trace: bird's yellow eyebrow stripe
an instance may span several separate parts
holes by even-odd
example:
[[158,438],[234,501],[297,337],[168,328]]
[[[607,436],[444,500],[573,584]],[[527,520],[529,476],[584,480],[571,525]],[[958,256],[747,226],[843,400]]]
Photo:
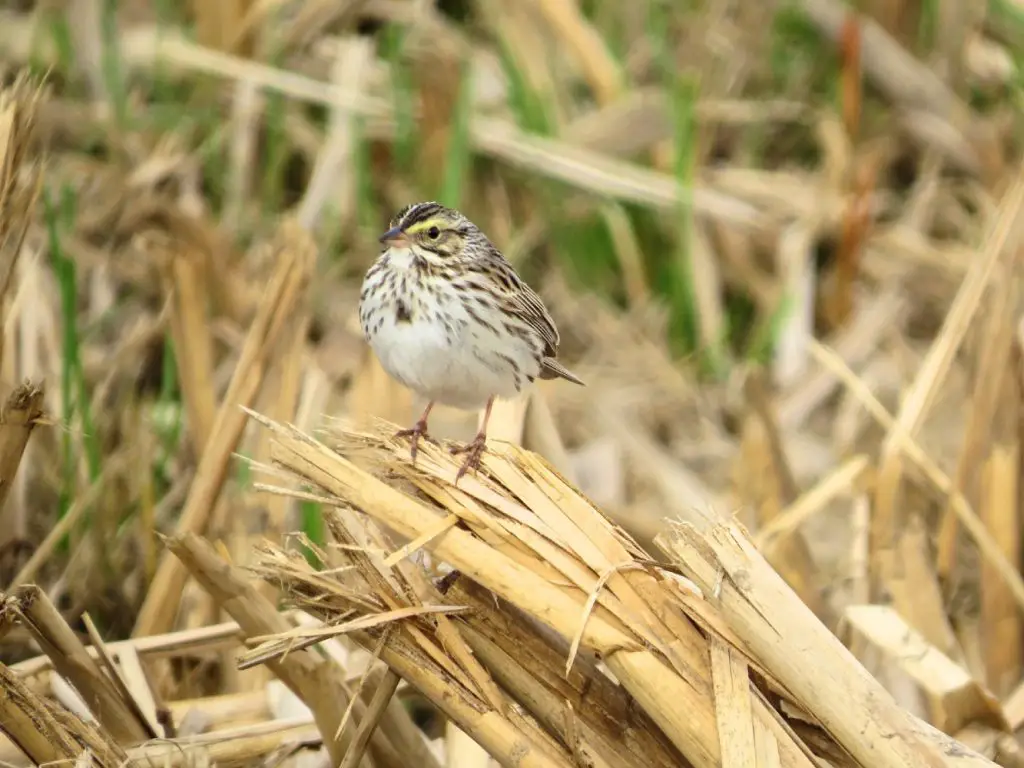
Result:
[[444,222],[442,219],[434,217],[411,225],[405,230],[406,235],[411,235],[428,230],[435,225],[440,229],[444,229]]

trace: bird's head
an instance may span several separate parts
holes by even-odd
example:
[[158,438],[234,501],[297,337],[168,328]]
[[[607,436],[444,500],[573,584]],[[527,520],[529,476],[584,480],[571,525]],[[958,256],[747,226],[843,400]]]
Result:
[[431,266],[448,267],[474,260],[481,249],[490,245],[485,235],[468,219],[458,211],[435,202],[422,202],[405,207],[391,220],[389,228],[378,240],[397,258],[421,259]]

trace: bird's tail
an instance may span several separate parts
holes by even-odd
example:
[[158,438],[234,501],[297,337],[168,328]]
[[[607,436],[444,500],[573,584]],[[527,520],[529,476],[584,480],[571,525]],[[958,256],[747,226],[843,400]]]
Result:
[[539,378],[546,379],[562,378],[581,386],[585,386],[584,382],[553,358],[545,358],[542,362]]

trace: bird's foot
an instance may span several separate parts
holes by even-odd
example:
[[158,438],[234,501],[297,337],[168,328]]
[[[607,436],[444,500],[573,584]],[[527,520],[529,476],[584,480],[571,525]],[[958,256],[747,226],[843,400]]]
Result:
[[415,466],[419,440],[423,439],[436,445],[440,443],[430,436],[427,430],[427,421],[420,419],[413,427],[401,430],[395,433],[394,438],[400,438],[407,437],[411,438],[411,445],[410,449],[411,461]]
[[455,480],[456,487],[461,478],[471,469],[479,469],[481,458],[485,450],[486,438],[486,434],[482,432],[477,434],[473,441],[462,446],[454,446],[449,449],[451,454],[456,455],[466,453],[467,457],[458,471]]

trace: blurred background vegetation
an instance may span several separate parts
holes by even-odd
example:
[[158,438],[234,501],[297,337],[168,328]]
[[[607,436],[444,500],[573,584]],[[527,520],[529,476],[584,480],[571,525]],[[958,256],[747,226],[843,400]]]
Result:
[[[665,519],[702,507],[739,515],[789,582],[832,628],[848,604],[891,600],[910,624],[1003,697],[1020,682],[1019,490],[1014,470],[1019,452],[1019,206],[1024,6],[1016,0],[549,0],[219,0],[12,0],[0,3],[0,66],[7,85],[26,73],[45,86],[19,160],[42,174],[19,248],[6,248],[1,380],[5,397],[26,379],[45,389],[15,410],[37,425],[17,474],[3,474],[0,582],[42,585],[76,628],[87,610],[108,639],[131,634],[164,554],[156,532],[178,528],[204,449],[226,425],[216,416],[281,256],[272,243],[286,217],[311,233],[317,249],[313,281],[295,301],[295,319],[261,365],[253,407],[313,431],[325,415],[411,420],[417,404],[382,374],[363,343],[354,317],[359,286],[391,214],[409,202],[431,198],[459,208],[480,225],[548,302],[563,334],[563,357],[591,385],[584,391],[544,384],[527,405],[504,414],[505,435],[541,452],[641,541],[649,541]],[[315,542],[323,538],[315,504],[271,503],[253,492],[250,465],[232,461],[221,503],[191,523],[244,563],[254,541],[299,530]],[[189,589],[163,605],[162,628],[209,624],[217,612]],[[0,646],[5,661],[39,652],[24,632],[12,629]],[[474,414],[440,414],[440,432],[454,438],[472,434]],[[266,462],[266,444],[246,432],[236,450]],[[981,548],[966,518],[996,530]],[[8,230],[14,228],[16,195],[7,201]]]

